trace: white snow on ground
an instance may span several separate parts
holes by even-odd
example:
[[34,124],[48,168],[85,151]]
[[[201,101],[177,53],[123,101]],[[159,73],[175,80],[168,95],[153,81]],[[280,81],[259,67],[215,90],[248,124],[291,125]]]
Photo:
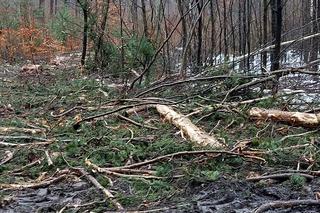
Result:
[[[320,79],[318,76],[314,76],[303,74],[297,74],[290,74],[280,78],[280,89],[279,93],[300,92],[296,94],[285,98],[288,102],[288,104],[293,105],[302,109],[303,109],[311,105],[320,105]],[[238,61],[239,57],[229,56],[228,59],[228,64],[233,66],[231,67],[234,72],[246,74],[261,74],[261,55],[259,54],[250,57],[250,71],[244,70],[239,70],[240,66]],[[303,59],[302,54],[296,51],[292,50],[287,50],[282,58],[281,63],[281,68],[300,67],[306,65]],[[222,66],[226,64],[225,58],[224,54],[219,54],[214,60],[218,66]],[[266,70],[270,70],[271,64],[270,57],[270,53],[267,54],[268,58]],[[264,91],[269,95],[270,91]],[[319,65],[318,68],[319,71]]]

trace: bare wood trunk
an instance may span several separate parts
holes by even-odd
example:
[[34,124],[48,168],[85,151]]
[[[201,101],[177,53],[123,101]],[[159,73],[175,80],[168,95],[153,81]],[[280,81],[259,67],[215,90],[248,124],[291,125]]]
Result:
[[299,112],[292,112],[269,109],[265,109],[254,107],[249,111],[249,115],[251,119],[260,120],[270,120],[289,124],[294,126],[311,127],[315,127],[320,125],[320,114],[307,113]]
[[223,147],[224,145],[220,143],[217,139],[212,136],[211,136],[193,124],[190,119],[183,115],[174,111],[173,109],[165,105],[156,105],[156,108],[159,113],[165,120],[179,128],[185,137],[189,139],[191,141],[201,146],[209,146],[217,148],[219,147]]

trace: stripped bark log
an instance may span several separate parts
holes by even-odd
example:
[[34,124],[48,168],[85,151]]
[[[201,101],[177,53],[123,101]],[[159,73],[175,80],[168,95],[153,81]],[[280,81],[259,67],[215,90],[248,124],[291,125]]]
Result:
[[289,124],[289,125],[306,127],[310,128],[311,127],[315,127],[320,125],[320,114],[316,114],[299,112],[292,112],[276,110],[270,109],[271,110],[254,107],[249,111],[249,115],[251,119],[258,120],[270,120]]
[[201,146],[209,146],[217,148],[223,147],[224,145],[217,140],[217,139],[212,136],[211,136],[193,124],[190,119],[189,119],[185,116],[176,112],[171,108],[167,106],[163,105],[156,105],[156,108],[159,113],[164,119],[170,123],[171,123],[181,130],[184,136],[185,136],[191,141]]

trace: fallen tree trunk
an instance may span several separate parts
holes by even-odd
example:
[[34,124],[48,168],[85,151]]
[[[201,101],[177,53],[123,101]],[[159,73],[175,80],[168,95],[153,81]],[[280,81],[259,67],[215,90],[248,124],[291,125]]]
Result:
[[218,148],[219,147],[223,147],[224,145],[220,143],[217,139],[211,136],[193,124],[190,119],[189,119],[185,116],[176,112],[171,108],[165,105],[156,105],[156,108],[159,113],[165,120],[174,125],[182,131],[183,135],[191,141],[201,146],[209,146]]
[[292,112],[276,110],[270,109],[272,110],[254,107],[249,111],[249,115],[251,119],[258,120],[269,120],[281,122],[289,124],[294,126],[311,127],[315,127],[320,125],[320,114],[307,113],[299,112]]

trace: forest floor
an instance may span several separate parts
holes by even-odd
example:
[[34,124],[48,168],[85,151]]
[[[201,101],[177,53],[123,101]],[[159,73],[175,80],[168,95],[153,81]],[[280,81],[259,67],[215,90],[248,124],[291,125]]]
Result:
[[[20,73],[21,66],[0,65],[0,212],[115,212],[116,203],[121,204],[127,212],[253,212],[263,205],[278,201],[293,201],[306,200],[305,205],[289,204],[284,203],[256,212],[319,212],[320,206],[318,202],[314,203],[320,195],[319,164],[319,131],[311,130],[268,121],[256,122],[249,119],[247,112],[253,106],[291,110],[288,98],[267,99],[254,104],[240,106],[236,108],[214,108],[195,113],[195,109],[208,104],[204,98],[199,96],[179,103],[156,100],[162,104],[171,104],[175,110],[189,117],[195,124],[213,135],[226,145],[226,150],[237,150],[239,155],[232,155],[222,152],[218,154],[191,154],[198,150],[213,150],[209,147],[199,147],[186,140],[177,128],[162,120],[156,110],[152,108],[128,116],[124,112],[137,104],[141,104],[141,100],[121,97],[121,90],[106,81],[97,80],[97,75],[84,75],[74,66],[55,66],[44,65],[44,70],[39,73]],[[186,154],[168,158],[137,168],[133,171],[105,174],[87,163],[110,168],[133,164],[176,152],[186,152]],[[164,97],[178,95],[189,89],[180,86],[171,88],[164,92]],[[88,175],[96,180],[105,189],[115,197],[109,198],[89,180]],[[110,112],[116,109],[120,111],[75,125],[79,121],[101,113]],[[251,178],[270,174],[276,177],[255,181]],[[124,120],[122,116],[126,116],[132,121]],[[133,125],[132,120],[142,126]]]

